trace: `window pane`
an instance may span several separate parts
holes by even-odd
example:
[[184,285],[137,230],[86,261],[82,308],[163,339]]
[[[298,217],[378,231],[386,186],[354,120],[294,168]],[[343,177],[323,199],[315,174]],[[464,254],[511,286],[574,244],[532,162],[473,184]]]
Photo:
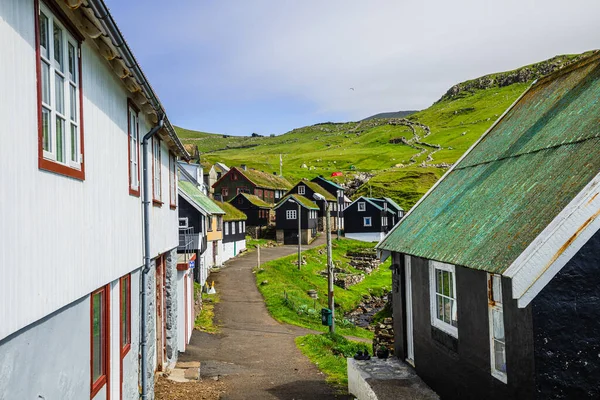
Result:
[[41,64],[41,68],[42,90],[42,101],[49,105],[51,104],[50,93],[50,68],[47,63],[42,61]]
[[448,284],[448,293],[449,297],[454,298],[455,298],[454,293],[454,274],[451,272],[447,272]]
[[41,55],[47,58],[49,58],[48,34],[49,28],[48,29],[49,22],[48,17],[44,14],[40,12],[39,23],[39,31],[40,37],[39,39],[41,51]]
[[436,269],[435,268],[436,280],[436,293],[442,293],[443,279],[443,271]]
[[54,37],[54,58],[56,62],[57,69],[61,71],[63,70],[63,49],[62,51],[63,41],[62,36],[63,34],[61,29],[54,22],[54,31],[53,29]]
[[104,374],[103,349],[104,349],[103,326],[103,302],[103,292],[101,292],[93,295],[93,309],[92,322],[93,328],[92,337],[93,335],[92,344],[92,369],[93,383]]
[[71,157],[71,161],[75,162],[79,162],[78,157],[78,147],[77,142],[78,144],[77,131],[77,126],[71,123],[70,128],[70,139]]
[[77,122],[77,102],[76,89],[73,85],[69,85],[70,91],[70,100],[69,98],[70,106],[70,119],[75,122]]
[[450,316],[451,320],[451,325],[457,327],[457,305],[456,300],[450,300],[451,307],[450,308],[451,312]]
[[494,340],[494,366],[496,370],[506,373],[505,345],[502,343],[498,341]]
[[501,280],[500,276],[492,275],[492,290],[493,298],[494,302],[502,304],[502,295]]
[[493,337],[498,340],[503,341],[505,340],[504,335],[504,331],[503,312],[499,310],[495,309],[492,309],[493,329]]
[[444,310],[443,303],[443,299],[441,296],[437,295],[436,294],[437,306],[437,319],[444,321],[444,317],[443,310]]
[[64,114],[64,78],[57,74],[55,74],[55,95],[56,107],[56,111],[62,114]]
[[64,120],[58,117],[56,119],[56,160],[60,162],[65,162],[65,154],[64,148],[65,144],[64,137]]
[[75,48],[72,43],[68,43],[68,62],[69,78],[71,81],[76,82],[76,69],[75,64],[76,66]]
[[50,130],[50,111],[42,107],[42,119],[43,141],[43,149],[46,151],[51,151],[52,147],[51,135]]

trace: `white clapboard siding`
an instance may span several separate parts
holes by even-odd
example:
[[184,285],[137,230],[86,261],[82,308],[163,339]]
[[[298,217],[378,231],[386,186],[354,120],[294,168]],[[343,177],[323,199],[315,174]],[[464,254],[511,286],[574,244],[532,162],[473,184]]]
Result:
[[[0,4],[0,119],[3,125],[0,134],[0,286],[0,340],[20,329],[129,272],[143,265],[142,216],[141,198],[130,196],[128,190],[127,91],[103,58],[84,40],[82,47],[83,108],[85,135],[85,181],[80,181],[38,169],[38,144],[36,71],[33,0],[2,0]],[[168,151],[163,148],[163,194],[166,204],[152,209],[152,254],[156,255],[177,246],[177,211],[169,208]],[[139,129],[143,135],[150,126],[146,121]]]

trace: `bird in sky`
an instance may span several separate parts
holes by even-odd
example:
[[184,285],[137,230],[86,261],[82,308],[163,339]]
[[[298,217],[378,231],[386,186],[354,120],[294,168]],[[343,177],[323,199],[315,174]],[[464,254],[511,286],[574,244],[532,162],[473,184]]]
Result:
[[352,86],[351,88],[348,89],[354,91],[355,90]]

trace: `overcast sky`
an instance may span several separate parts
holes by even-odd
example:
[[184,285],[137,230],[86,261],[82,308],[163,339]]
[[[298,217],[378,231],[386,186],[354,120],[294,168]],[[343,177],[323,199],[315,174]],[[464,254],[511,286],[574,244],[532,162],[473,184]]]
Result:
[[600,47],[600,0],[453,0],[177,0],[105,0],[134,53],[166,109],[172,123],[191,129],[236,135],[284,133],[294,128],[321,122],[358,120],[379,112],[427,108],[453,84],[489,73],[512,69],[560,54],[581,52]]

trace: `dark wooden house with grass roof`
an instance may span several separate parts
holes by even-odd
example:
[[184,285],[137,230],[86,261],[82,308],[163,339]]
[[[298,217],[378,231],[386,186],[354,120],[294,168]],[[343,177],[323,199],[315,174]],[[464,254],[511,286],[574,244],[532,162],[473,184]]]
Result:
[[254,195],[246,193],[240,193],[228,202],[241,211],[245,213],[247,217],[246,224],[246,231],[248,235],[254,238],[261,238],[265,230],[269,226],[271,219],[271,211],[273,206]]
[[233,167],[226,173],[213,185],[215,198],[218,198],[224,201],[228,201],[240,193],[244,193],[253,194],[265,202],[272,204],[276,203],[292,186],[286,179],[275,174],[271,174],[242,166],[241,168]]
[[600,399],[600,54],[596,54],[535,82],[413,208],[377,247],[384,255],[391,253],[393,274],[392,288],[396,355],[414,365],[421,378],[444,399]]
[[223,217],[223,262],[234,257],[246,249],[246,224],[247,218],[246,214],[241,211],[231,204],[226,202],[217,202],[218,206],[226,213]]
[[295,194],[291,194],[284,197],[274,208],[276,215],[276,239],[278,243],[289,244],[297,244],[299,235],[298,222],[300,218],[300,235],[302,244],[308,244],[313,241],[317,233],[318,216],[319,208],[316,203],[301,195]]
[[[290,194],[297,194],[305,197],[315,202],[319,206],[318,219],[318,224],[317,229],[322,232],[325,230],[326,218],[326,201],[330,204],[330,214],[331,230],[333,231],[337,230],[337,225],[336,221],[337,212],[334,216],[334,208],[336,204],[336,197],[331,194],[317,183],[304,179],[303,179],[295,185],[290,191],[286,193],[286,196]],[[314,197],[315,192],[325,198],[325,200],[316,200]]]

